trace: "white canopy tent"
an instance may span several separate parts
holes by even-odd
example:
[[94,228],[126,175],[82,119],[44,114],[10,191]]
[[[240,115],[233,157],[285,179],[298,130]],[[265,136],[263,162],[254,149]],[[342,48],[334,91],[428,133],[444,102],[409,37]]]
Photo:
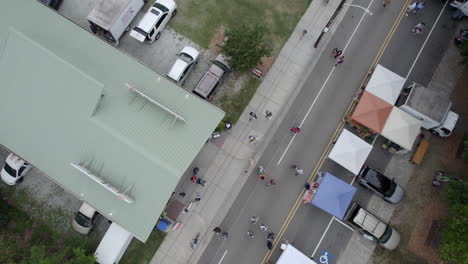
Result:
[[394,106],[402,89],[406,80],[402,77],[379,64],[378,64],[375,69],[365,89],[367,91],[387,102]]
[[394,107],[391,112],[383,129],[381,135],[395,143],[406,149],[411,150],[412,147],[416,138],[420,132],[422,121],[419,120],[400,109],[396,107]]
[[290,244],[284,245],[286,244],[282,244],[281,248],[284,250],[283,252],[276,263],[277,264],[317,264],[313,260],[308,257],[301,252]]
[[358,174],[362,166],[366,160],[372,149],[372,145],[369,144],[357,136],[348,131],[349,130],[344,129],[341,133],[335,144],[328,157],[336,162],[356,175]]

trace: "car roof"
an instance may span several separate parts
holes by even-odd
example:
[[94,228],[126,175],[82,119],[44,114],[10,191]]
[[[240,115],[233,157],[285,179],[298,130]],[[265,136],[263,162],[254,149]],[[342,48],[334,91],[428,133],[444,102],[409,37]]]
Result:
[[95,209],[86,203],[83,203],[80,208],[79,211],[80,212],[84,215],[90,218],[91,218],[96,211]]
[[180,77],[185,69],[187,67],[188,63],[180,59],[177,59],[176,61],[169,72],[167,76],[177,82],[178,82]]
[[361,227],[375,236],[375,237],[380,238],[384,233],[386,229],[387,225],[368,212],[362,208],[359,208],[357,214],[353,217],[352,221]]
[[10,153],[7,157],[5,161],[11,167],[16,170],[17,170],[22,166],[25,161],[20,158],[14,154],[12,153]]
[[154,25],[162,14],[161,10],[158,9],[152,6],[139,22],[138,27],[139,28],[146,32],[149,32]]

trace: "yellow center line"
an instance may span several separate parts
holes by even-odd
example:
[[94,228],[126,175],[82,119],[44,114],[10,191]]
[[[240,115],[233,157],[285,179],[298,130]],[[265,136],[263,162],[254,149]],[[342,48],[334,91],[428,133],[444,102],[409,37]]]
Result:
[[[391,28],[372,63],[367,74],[362,81],[355,94],[355,97],[349,105],[342,120],[341,120],[333,134],[327,146],[321,156],[317,164],[308,179],[309,184],[316,179],[318,172],[321,168],[333,146],[333,142],[335,142],[343,128],[345,123],[345,117],[350,114],[357,102],[357,97],[370,77],[373,69],[381,58],[402,19],[411,0],[406,0],[405,4]],[[266,253],[261,263],[268,264],[272,254],[274,252],[296,212],[301,204],[305,190],[302,190],[285,220],[273,244],[273,248]]]

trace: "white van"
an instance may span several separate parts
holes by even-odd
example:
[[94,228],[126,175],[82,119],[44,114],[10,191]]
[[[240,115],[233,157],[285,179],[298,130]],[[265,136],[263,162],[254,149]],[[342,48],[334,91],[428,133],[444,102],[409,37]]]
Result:
[[138,25],[130,32],[130,36],[131,36],[141,42],[151,43],[159,39],[162,31],[170,19],[175,16],[177,12],[176,7],[176,3],[172,0],[157,0],[151,7],[143,17],[140,21]]
[[31,170],[32,166],[22,159],[12,153],[10,153],[6,159],[5,164],[0,173],[2,179],[6,184],[10,185],[14,185],[19,182],[23,182],[23,177]]
[[85,203],[83,203],[80,208],[78,212],[75,212],[75,216],[72,222],[72,226],[74,230],[84,235],[87,235],[93,228],[95,224],[97,217],[99,214],[94,208],[89,205]]
[[96,257],[97,263],[102,264],[115,264],[119,262],[126,250],[133,237],[133,235],[123,228],[116,223],[112,223],[104,236],[95,252],[94,256]]

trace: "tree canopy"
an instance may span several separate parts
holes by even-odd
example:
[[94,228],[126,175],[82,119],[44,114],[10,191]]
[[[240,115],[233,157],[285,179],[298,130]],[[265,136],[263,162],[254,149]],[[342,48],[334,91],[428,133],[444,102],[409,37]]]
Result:
[[222,53],[228,57],[230,66],[236,70],[241,72],[245,72],[251,70],[259,63],[261,58],[267,56],[271,55],[272,48],[267,43],[265,36],[266,31],[265,28],[258,25],[248,25],[242,24],[226,30],[226,40],[223,46],[221,47]]

